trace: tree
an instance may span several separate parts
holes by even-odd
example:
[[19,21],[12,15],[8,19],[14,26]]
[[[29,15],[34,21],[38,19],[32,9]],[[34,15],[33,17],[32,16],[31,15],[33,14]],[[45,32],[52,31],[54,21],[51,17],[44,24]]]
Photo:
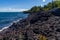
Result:
[[41,9],[41,6],[40,6],[35,6],[31,8],[30,11],[31,12],[37,12],[43,9]]
[[54,8],[60,8],[60,1],[56,1],[52,0],[52,2],[50,2],[46,5],[42,6],[44,7],[39,6],[35,6],[33,7],[29,10],[27,11],[29,12],[33,12],[44,11],[50,10]]

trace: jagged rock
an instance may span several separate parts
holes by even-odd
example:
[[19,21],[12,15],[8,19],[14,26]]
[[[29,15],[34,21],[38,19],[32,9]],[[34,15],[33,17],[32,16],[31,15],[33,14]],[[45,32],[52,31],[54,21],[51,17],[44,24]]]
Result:
[[[18,38],[21,39],[21,38],[19,38],[19,36],[20,35],[24,36],[22,37],[23,39],[21,40],[40,40],[39,35],[41,35],[41,34],[45,36],[47,39],[48,40],[60,40],[60,13],[59,15],[60,11],[60,8],[55,8],[57,9],[48,10],[50,11],[40,12],[28,14],[30,15],[25,19],[18,21],[20,22],[14,23],[13,22],[13,26],[12,24],[8,29],[5,30],[0,33],[0,37],[5,38],[5,37],[14,38],[16,37],[18,40]],[[3,35],[3,36],[2,37],[2,35]],[[8,35],[9,35],[9,36],[8,37]],[[9,39],[8,38],[8,40],[9,40]],[[18,35],[17,35],[17,34],[18,34]]]

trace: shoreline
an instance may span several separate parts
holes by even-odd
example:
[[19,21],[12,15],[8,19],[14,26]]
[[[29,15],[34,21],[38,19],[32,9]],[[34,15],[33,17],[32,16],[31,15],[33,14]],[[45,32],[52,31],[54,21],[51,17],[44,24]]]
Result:
[[[28,15],[27,13],[27,16],[23,18],[21,18],[14,20],[7,25],[6,26],[2,26],[2,29],[1,27],[0,32],[3,31],[3,30],[8,28],[12,25],[14,24],[12,23],[17,23],[21,20],[26,18]],[[23,12],[20,13],[24,14]],[[19,13],[21,12],[17,12]]]
[[[10,27],[4,30],[2,32],[0,32],[0,38],[3,39],[5,38],[6,40],[10,40],[11,39],[13,40],[13,39],[18,39],[18,40],[20,39],[23,38],[23,40],[26,39],[27,40],[31,38],[31,40],[34,40],[35,38],[39,40],[42,34],[42,37],[46,38],[47,40],[53,40],[53,39],[55,40],[55,39],[59,39],[60,40],[60,37],[59,36],[60,36],[60,34],[59,33],[60,33],[60,31],[59,31],[60,29],[59,28],[60,28],[60,15],[56,15],[60,13],[60,9],[57,8],[56,10],[54,9],[50,11],[50,10],[49,11],[45,11],[45,12],[38,12],[38,13],[33,13],[33,14],[31,14],[26,18],[21,20],[19,20],[11,25]],[[55,10],[53,11],[53,10]],[[52,12],[54,12],[52,13]],[[57,33],[55,34],[55,33]],[[36,34],[38,34],[36,35]],[[20,36],[20,35],[22,35]],[[15,37],[17,37],[15,38]],[[31,37],[29,38],[29,37]],[[32,38],[32,37],[34,37]],[[37,37],[39,37],[37,38]],[[52,38],[52,37],[54,37]],[[12,38],[14,38],[12,39]],[[59,33],[58,33],[59,32]],[[12,36],[13,36],[13,37]],[[22,36],[22,37],[21,37]],[[21,37],[21,38],[20,38]],[[55,38],[56,37],[56,38]],[[9,39],[8,39],[9,38]]]
[[19,19],[18,19],[15,21],[14,21],[7,26],[3,27],[0,31],[1,32],[6,29],[10,27],[12,25],[14,24],[12,23],[17,23],[21,20],[23,19],[21,18]]

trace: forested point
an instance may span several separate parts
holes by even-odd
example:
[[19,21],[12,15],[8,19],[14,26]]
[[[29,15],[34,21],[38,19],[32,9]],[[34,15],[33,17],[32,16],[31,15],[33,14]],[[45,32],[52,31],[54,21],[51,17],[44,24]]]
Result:
[[30,13],[35,13],[41,11],[45,11],[50,10],[54,8],[60,8],[60,1],[56,1],[52,2],[54,3],[50,2],[46,5],[42,6],[44,7],[40,6],[35,6],[28,10],[29,11],[25,11],[23,12]]

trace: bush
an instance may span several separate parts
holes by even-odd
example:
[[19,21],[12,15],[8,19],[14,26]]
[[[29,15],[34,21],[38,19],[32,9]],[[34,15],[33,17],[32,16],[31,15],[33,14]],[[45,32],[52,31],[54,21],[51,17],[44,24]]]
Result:
[[39,36],[39,40],[47,40],[47,38],[45,36],[41,35]]

